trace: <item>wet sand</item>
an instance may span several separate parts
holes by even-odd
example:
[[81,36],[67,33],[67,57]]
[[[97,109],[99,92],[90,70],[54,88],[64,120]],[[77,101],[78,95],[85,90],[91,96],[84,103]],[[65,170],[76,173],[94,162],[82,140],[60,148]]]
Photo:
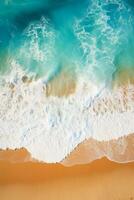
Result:
[[[82,199],[87,200],[91,199],[92,200],[134,200],[134,163],[120,164],[109,161],[105,158],[95,161],[89,164],[73,166],[74,167],[65,167],[60,164],[46,164],[34,162],[16,163],[11,163],[11,158],[20,158],[19,162],[20,161],[25,158],[28,159],[29,155],[24,149],[21,150],[4,152],[4,156],[5,160],[0,160],[0,200],[30,200],[28,199],[36,200],[80,200]],[[1,154],[2,157],[2,151]]]
[[115,140],[115,139],[107,141],[101,141],[101,142],[91,138],[86,140],[78,145],[62,162],[63,165],[67,166],[71,166],[75,164],[86,164],[103,157],[106,157],[113,161],[120,162],[118,163],[130,162],[134,161],[134,133],[123,137],[121,137]]

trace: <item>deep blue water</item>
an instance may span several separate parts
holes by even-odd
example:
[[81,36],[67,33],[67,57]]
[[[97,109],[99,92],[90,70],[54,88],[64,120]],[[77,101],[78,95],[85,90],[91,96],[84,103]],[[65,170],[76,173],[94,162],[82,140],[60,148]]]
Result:
[[119,69],[130,68],[134,68],[134,1],[130,0],[22,0],[0,0],[0,70],[2,74],[9,70],[11,60],[14,59],[23,68],[28,72],[33,72],[35,75],[44,77],[44,79],[48,81],[53,78],[65,68],[79,73],[79,74],[84,72],[91,80],[107,81],[111,80],[115,74]]

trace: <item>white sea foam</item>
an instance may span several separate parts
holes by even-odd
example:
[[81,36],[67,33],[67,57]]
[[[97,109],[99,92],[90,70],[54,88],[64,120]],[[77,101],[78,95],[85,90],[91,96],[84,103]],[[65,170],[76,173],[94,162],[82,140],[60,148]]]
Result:
[[[84,15],[81,19],[76,19],[74,26],[74,33],[79,43],[79,45],[83,52],[83,57],[85,61],[84,63],[85,67],[86,73],[89,74],[90,80],[95,80],[97,78],[104,82],[108,79],[112,78],[113,73],[117,70],[117,66],[115,66],[115,55],[118,55],[120,53],[122,44],[127,44],[128,36],[129,32],[133,27],[132,22],[133,19],[130,8],[123,2],[119,0],[97,1],[91,0],[91,3]],[[112,9],[108,9],[110,5],[114,6],[114,12]],[[130,30],[128,31],[123,31],[125,30]]]
[[10,75],[1,76],[0,95],[0,148],[4,149],[9,148],[14,149],[24,147],[29,151],[34,158],[47,162],[58,162],[65,158],[77,145],[86,139],[91,138],[97,139],[98,141],[115,139],[128,134],[134,132],[134,104],[133,100],[134,90],[133,86],[129,85],[127,89],[128,94],[125,100],[126,104],[123,104],[124,96],[122,87],[114,91],[107,89],[103,86],[98,87],[92,83],[88,81],[85,82],[85,77],[78,79],[77,88],[75,93],[66,98],[64,97],[59,98],[57,97],[46,97],[45,92],[45,86],[42,79],[34,80],[30,83],[25,83],[21,80],[25,73],[12,61],[13,69]]
[[14,55],[14,58],[20,63],[23,68],[30,72],[32,71],[35,75],[40,76],[44,76],[44,80],[47,81],[54,73],[57,69],[57,55],[55,45],[56,37],[57,33],[52,27],[48,20],[45,19],[45,17],[41,17],[41,19],[33,22],[24,30],[20,40],[20,44],[17,49]]

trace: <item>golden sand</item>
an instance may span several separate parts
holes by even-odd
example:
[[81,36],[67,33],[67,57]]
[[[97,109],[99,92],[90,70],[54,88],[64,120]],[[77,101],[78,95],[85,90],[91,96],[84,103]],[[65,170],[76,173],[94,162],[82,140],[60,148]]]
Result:
[[46,164],[34,162],[11,163],[9,160],[13,159],[20,159],[19,161],[23,160],[24,158],[29,159],[29,154],[23,149],[15,151],[1,151],[0,157],[1,159],[3,154],[5,160],[0,160],[0,200],[30,200],[28,199],[37,200],[91,200],[134,200],[134,163],[120,164],[109,161],[105,158],[96,161],[89,164],[83,165],[79,165],[71,167],[65,167],[60,164]]

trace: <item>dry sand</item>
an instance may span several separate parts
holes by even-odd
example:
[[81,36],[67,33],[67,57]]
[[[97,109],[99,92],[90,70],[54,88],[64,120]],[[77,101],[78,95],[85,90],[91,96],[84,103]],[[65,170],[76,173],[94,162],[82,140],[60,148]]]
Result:
[[17,151],[13,151],[1,152],[1,157],[4,152],[4,159],[6,160],[0,161],[0,200],[60,200],[120,200],[134,200],[134,163],[123,164],[119,164],[109,161],[105,158],[96,161],[86,165],[79,165],[71,167],[65,167],[60,164],[46,164],[33,162],[19,163],[12,163],[7,159],[15,158],[17,159],[19,155],[20,160],[25,158],[28,159],[29,155],[24,149]]

